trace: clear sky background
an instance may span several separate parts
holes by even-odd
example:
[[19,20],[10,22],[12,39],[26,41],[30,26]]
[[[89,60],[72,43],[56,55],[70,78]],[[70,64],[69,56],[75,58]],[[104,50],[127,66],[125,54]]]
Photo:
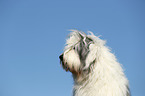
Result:
[[69,33],[68,29],[76,29],[81,30],[86,32],[91,30],[96,35],[101,35],[101,39],[107,40],[107,46],[111,47],[113,52],[117,56],[118,60],[124,67],[125,73],[130,82],[130,85],[132,96],[145,96],[145,0],[0,0],[0,96],[71,96],[73,83],[73,80],[70,73],[63,70],[60,66],[58,57],[62,53],[65,42],[65,39]]

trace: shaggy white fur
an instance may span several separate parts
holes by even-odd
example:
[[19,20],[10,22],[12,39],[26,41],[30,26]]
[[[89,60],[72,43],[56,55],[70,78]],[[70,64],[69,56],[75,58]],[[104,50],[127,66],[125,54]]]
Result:
[[76,30],[72,30],[72,33],[70,33],[69,37],[66,42],[66,47],[65,45],[64,53],[60,56],[60,60],[61,60],[63,68],[67,71],[69,70],[73,74],[74,82],[73,92],[73,96],[130,96],[129,88],[128,85],[128,81],[125,76],[123,70],[121,66],[117,61],[116,57],[111,53],[109,48],[106,46],[105,45],[105,41],[100,39],[100,38],[95,36],[94,34],[90,32],[89,36],[84,33]]

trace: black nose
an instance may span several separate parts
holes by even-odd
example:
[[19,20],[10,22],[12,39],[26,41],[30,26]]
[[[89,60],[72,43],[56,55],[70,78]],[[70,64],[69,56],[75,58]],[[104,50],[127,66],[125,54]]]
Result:
[[59,58],[62,62],[63,61],[63,54],[59,56]]

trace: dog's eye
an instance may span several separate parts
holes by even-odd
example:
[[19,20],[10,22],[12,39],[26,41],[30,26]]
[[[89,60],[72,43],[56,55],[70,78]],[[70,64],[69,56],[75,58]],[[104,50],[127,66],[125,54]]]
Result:
[[75,47],[72,48],[75,50]]

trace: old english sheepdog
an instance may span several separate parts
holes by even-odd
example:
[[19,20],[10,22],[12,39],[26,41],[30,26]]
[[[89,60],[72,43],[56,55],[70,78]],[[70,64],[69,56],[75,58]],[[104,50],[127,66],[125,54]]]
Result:
[[130,96],[129,86],[128,81],[124,74],[123,70],[121,66],[117,61],[116,57],[111,53],[109,48],[106,46],[105,45],[105,41],[96,36],[91,32],[89,32],[89,35],[88,35],[83,32],[76,30],[72,30],[71,34],[70,32],[69,38],[66,41],[66,45],[64,49],[64,52],[59,56],[61,63],[62,67],[67,71],[69,71],[72,73],[74,81],[73,94],[73,96]]

